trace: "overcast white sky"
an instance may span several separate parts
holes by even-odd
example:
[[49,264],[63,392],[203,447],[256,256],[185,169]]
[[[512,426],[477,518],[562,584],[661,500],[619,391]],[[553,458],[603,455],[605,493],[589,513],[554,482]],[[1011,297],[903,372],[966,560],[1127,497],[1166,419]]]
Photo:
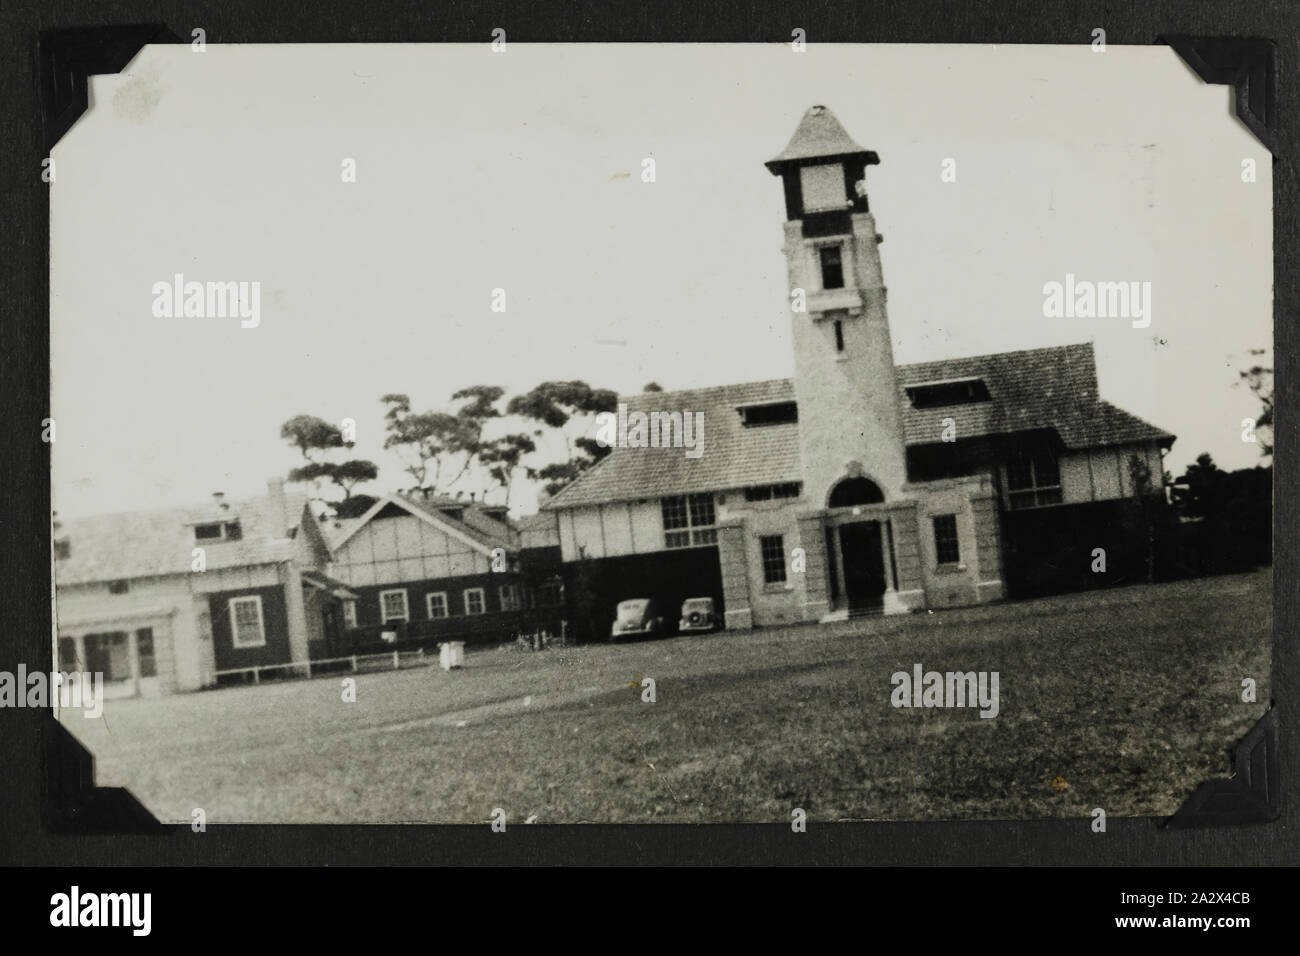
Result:
[[[1230,114],[1230,87],[1205,85],[1166,48],[971,46],[756,46],[522,46],[497,54],[486,45],[230,46],[145,48],[122,74],[92,77],[91,107],[53,152],[51,280],[55,506],[63,516],[198,502],[215,490],[254,494],[297,462],[278,435],[280,423],[298,412],[358,422],[358,454],[382,466],[373,494],[409,484],[383,445],[381,393],[408,392],[417,408],[445,403],[458,387],[496,383],[513,395],[547,379],[576,378],[627,393],[652,380],[671,390],[791,375],[781,185],[761,165],[782,149],[808,105],[827,104],[858,143],[881,154],[867,181],[878,228],[898,363],[1094,340],[1103,397],[1179,436],[1166,465],[1175,473],[1205,449],[1225,468],[1255,465],[1259,447],[1241,442],[1241,420],[1259,412],[1250,392],[1233,386],[1249,348],[1272,347],[1271,157]],[[261,326],[244,330],[237,319],[154,318],[152,285],[179,272],[194,280],[262,282]],[[1078,279],[1152,281],[1153,322],[1043,318],[1043,283]],[[657,160],[657,182],[640,181],[642,158]],[[506,289],[508,312],[490,311],[492,289]],[[357,183],[341,182],[342,159],[356,159]],[[943,159],[956,159],[957,182],[940,181]],[[1240,181],[1245,158],[1256,160],[1258,182]]]

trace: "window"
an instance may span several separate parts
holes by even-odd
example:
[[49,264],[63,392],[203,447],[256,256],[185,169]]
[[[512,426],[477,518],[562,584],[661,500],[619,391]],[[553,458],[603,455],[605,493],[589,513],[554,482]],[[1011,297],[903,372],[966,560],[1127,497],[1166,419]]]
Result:
[[716,520],[712,496],[708,494],[695,494],[687,496],[679,496],[661,499],[665,534],[665,546],[670,549],[717,544],[717,533],[713,526]]
[[787,424],[798,423],[797,404],[794,402],[780,402],[760,405],[746,406],[737,409],[742,419],[742,424],[747,427]]
[[483,588],[471,588],[464,591],[465,611],[467,615],[477,615],[485,613],[485,597]]
[[70,558],[70,540],[64,540],[54,541],[54,556],[56,560],[65,560]]
[[780,499],[797,498],[801,493],[801,484],[797,482],[786,483],[773,485],[751,486],[744,489],[745,500],[749,502],[756,502]]
[[987,385],[982,379],[972,378],[947,382],[926,383],[906,386],[907,395],[913,407],[919,409],[959,405],[991,401],[991,397]]
[[937,562],[940,565],[960,563],[960,549],[958,537],[956,515],[952,514],[932,516]]
[[347,600],[343,602],[343,620],[346,628],[356,628],[358,625],[357,612],[357,602],[354,600]]
[[834,332],[837,352],[844,352],[844,344],[843,325],[841,320],[837,319],[834,322]]
[[266,642],[261,596],[248,596],[229,599],[229,608],[233,646],[237,648],[246,648],[264,646]]
[[431,620],[445,618],[449,616],[447,596],[446,592],[431,592],[426,595],[426,603],[427,617]]
[[379,595],[381,612],[381,623],[385,624],[393,620],[409,621],[409,610],[406,589],[394,589],[381,591]]
[[520,607],[519,585],[511,583],[503,585],[499,588],[499,593],[501,608],[504,611],[518,610]]
[[1007,462],[1006,469],[1009,507],[1018,509],[1058,504],[1062,502],[1059,469],[1055,456],[1047,449],[1021,450]]
[[240,523],[236,520],[228,522],[220,522],[201,524],[194,526],[195,540],[200,541],[236,541],[241,539],[242,535]]
[[130,589],[129,582],[125,580],[111,581],[108,585],[109,594],[119,595],[128,593]]
[[844,275],[842,259],[842,248],[839,244],[820,246],[818,252],[820,263],[823,289],[827,290],[844,288]]
[[136,630],[137,650],[141,677],[155,677],[157,673],[153,632],[151,628],[146,627]]
[[760,549],[765,583],[782,583],[787,580],[783,536],[760,536]]

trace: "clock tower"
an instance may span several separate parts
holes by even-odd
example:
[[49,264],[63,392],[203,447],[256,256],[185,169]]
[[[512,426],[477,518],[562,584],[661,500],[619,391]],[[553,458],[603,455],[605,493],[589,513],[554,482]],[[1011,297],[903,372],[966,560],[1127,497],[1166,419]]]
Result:
[[[805,113],[787,147],[765,166],[783,181],[786,212],[784,253],[787,257],[795,358],[795,382],[805,501],[817,508],[900,499],[907,479],[899,397],[878,244],[882,241],[869,208],[866,187],[866,167],[880,163],[877,154],[854,143],[830,110],[817,104]],[[857,483],[848,499],[836,487],[847,480]]]

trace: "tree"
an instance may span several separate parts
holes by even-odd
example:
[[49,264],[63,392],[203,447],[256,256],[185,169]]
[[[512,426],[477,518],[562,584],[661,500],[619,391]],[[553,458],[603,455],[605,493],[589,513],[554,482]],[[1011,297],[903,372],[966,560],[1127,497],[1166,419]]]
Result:
[[1181,515],[1188,518],[1201,519],[1217,515],[1223,512],[1227,499],[1227,474],[1217,467],[1209,453],[1201,453],[1193,464],[1189,465],[1182,476],[1174,484],[1172,490],[1173,504]]
[[1146,534],[1146,544],[1145,559],[1147,584],[1153,583],[1155,575],[1155,543],[1156,525],[1164,506],[1163,484],[1159,490],[1154,487],[1152,470],[1148,462],[1134,453],[1129,457],[1128,468],[1134,491],[1134,496],[1138,501]]
[[529,435],[521,433],[515,433],[502,436],[487,442],[479,452],[479,460],[486,468],[490,476],[505,489],[505,505],[509,504],[514,479],[519,469],[523,468],[529,478],[536,477],[536,471],[521,464],[523,456],[537,451],[535,443]]
[[528,434],[510,434],[488,439],[483,436],[488,424],[503,417],[497,405],[505,391],[498,386],[476,385],[459,390],[452,395],[452,401],[463,403],[452,412],[438,411],[412,412],[408,395],[395,393],[383,396],[380,401],[388,406],[385,416],[387,435],[384,447],[395,452],[418,487],[427,488],[440,495],[448,495],[467,479],[486,495],[488,485],[497,484],[505,489],[508,504],[511,487],[522,456],[536,449]]
[[[377,479],[379,468],[372,462],[363,459],[331,460],[339,449],[351,450],[355,443],[345,440],[339,428],[316,416],[298,415],[284,422],[280,430],[281,437],[300,453],[307,464],[291,469],[287,477],[290,482],[309,484],[313,489],[312,499],[323,502],[339,517],[353,517],[367,510],[376,499],[372,496],[355,493],[356,485]],[[342,499],[335,501],[326,500],[322,494],[322,485],[333,485],[342,492]]]
[[[1244,381],[1261,403],[1262,409],[1255,421],[1255,434],[1263,457],[1270,457],[1273,453],[1274,412],[1273,393],[1273,368],[1256,364],[1246,370],[1239,371],[1240,381]],[[1248,353],[1253,356],[1260,356],[1266,354],[1265,349],[1253,349]]]
[[[513,397],[507,405],[507,413],[520,416],[555,430],[565,442],[566,460],[552,463],[534,471],[532,475],[545,481],[546,492],[553,495],[609,453],[610,449],[578,431],[586,432],[597,414],[617,410],[618,394],[610,390],[593,388],[584,381],[545,381],[527,393]],[[539,428],[533,435],[542,435]]]
[[656,382],[650,382],[643,387],[643,393],[659,393],[665,390]]

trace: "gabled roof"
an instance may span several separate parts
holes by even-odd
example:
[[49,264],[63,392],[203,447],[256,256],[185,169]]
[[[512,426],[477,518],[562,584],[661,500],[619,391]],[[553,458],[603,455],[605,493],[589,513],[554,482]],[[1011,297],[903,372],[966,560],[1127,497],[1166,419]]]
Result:
[[[1066,447],[1074,449],[1150,441],[1172,443],[1174,436],[1098,398],[1093,345],[1081,344],[903,365],[896,368],[905,444],[912,446],[940,441],[945,417],[954,419],[958,437],[967,438],[1054,429]],[[704,412],[704,455],[697,459],[686,458],[682,448],[615,448],[604,459],[541,506],[544,511],[615,501],[724,490],[801,480],[797,423],[745,428],[735,408],[745,405],[795,400],[793,381],[784,379],[711,388],[636,395],[621,399],[631,410]],[[992,401],[919,409],[911,408],[906,386],[979,378],[987,385]]]
[[[474,503],[441,497],[425,499],[422,495],[396,493],[383,496],[360,517],[339,522],[339,527],[331,530],[327,525],[326,532],[331,552],[335,554],[363,527],[389,507],[396,506],[482,553],[490,555],[495,547],[510,550],[518,547],[518,535],[515,529],[481,513]],[[464,508],[460,519],[448,515],[440,508]]]
[[842,156],[865,155],[868,163],[879,163],[876,154],[863,148],[852,139],[829,108],[816,104],[806,111],[785,149],[764,165],[775,174],[787,163],[816,159],[829,159]]
[[[296,532],[307,502],[304,495],[286,495],[287,528],[273,528],[271,502],[264,496],[231,502],[228,509],[215,508],[211,503],[198,506],[121,513],[60,520],[55,540],[68,540],[69,558],[56,560],[55,579],[59,586],[163,575],[192,573],[193,548],[204,548],[206,568],[210,570],[277,563],[292,558],[295,546],[290,537]],[[193,524],[239,520],[241,536],[237,541],[195,541]]]

